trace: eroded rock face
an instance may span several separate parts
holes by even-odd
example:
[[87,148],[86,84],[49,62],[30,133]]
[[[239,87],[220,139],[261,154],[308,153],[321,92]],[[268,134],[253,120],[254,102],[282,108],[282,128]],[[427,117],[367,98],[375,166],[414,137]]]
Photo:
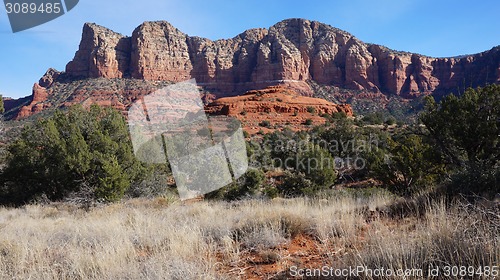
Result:
[[52,86],[56,79],[58,79],[61,74],[62,73],[54,69],[50,68],[42,77],[39,82],[34,84],[32,91],[31,102],[27,105],[20,108],[17,114],[16,118],[21,119],[32,115],[42,111],[44,109],[50,107],[50,104],[46,104],[45,102],[49,96],[49,92],[48,88]]
[[130,38],[94,24],[84,25],[82,41],[73,61],[68,64],[66,71],[70,76],[115,78],[128,77],[150,80],[183,81],[192,78],[207,88],[216,90],[219,97],[235,95],[250,89],[257,89],[281,83],[296,85],[298,90],[305,95],[312,95],[312,91],[307,85],[306,81],[314,81],[320,84],[333,85],[344,88],[412,98],[419,95],[454,89],[463,84],[474,86],[500,82],[500,47],[480,54],[456,58],[433,58],[411,53],[396,52],[381,46],[365,44],[350,34],[322,23],[300,19],[290,19],[278,23],[268,29],[254,29],[246,31],[231,39],[214,41],[186,35],[167,22],[146,22],[134,30]]
[[42,87],[37,83],[35,83],[33,87],[33,92],[32,96],[33,98],[31,102],[31,103],[26,106],[21,107],[17,116],[17,119],[21,119],[32,115],[40,112],[44,109],[50,107],[50,105],[43,102],[48,98],[48,93],[46,88]]
[[151,80],[167,80],[176,82],[185,80],[191,78],[190,74],[193,67],[190,58],[190,54],[187,40],[188,36],[177,29],[167,22],[146,22],[134,30],[131,40],[132,52],[130,53],[131,59],[131,63],[130,68],[133,78]]
[[38,82],[39,86],[46,88],[48,88],[53,85],[54,81],[56,81],[59,77],[61,74],[62,73],[52,68],[49,68],[47,71]]
[[207,106],[205,110],[209,115],[223,115],[237,118],[241,121],[245,130],[254,133],[262,129],[270,129],[262,127],[258,124],[266,120],[271,125],[286,126],[293,129],[300,129],[304,128],[306,120],[311,120],[315,125],[325,123],[324,115],[331,115],[338,112],[343,112],[349,117],[353,117],[353,112],[351,106],[346,104],[338,105],[322,99],[303,96],[295,91],[292,87],[276,86],[272,86],[265,89],[259,90],[252,90],[240,96],[220,98]]
[[130,76],[129,73],[131,53],[131,39],[108,29],[92,23],[86,23],[83,28],[82,38],[80,43],[79,50],[77,51],[73,60],[66,65],[66,72],[72,76],[79,78],[95,78],[99,77],[110,78],[121,78]]

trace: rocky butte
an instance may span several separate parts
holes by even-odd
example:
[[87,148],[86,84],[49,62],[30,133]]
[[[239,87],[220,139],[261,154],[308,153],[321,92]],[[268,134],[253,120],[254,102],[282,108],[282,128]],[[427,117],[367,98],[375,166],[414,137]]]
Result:
[[[428,94],[445,94],[463,87],[477,86],[500,82],[500,46],[479,54],[450,58],[435,58],[422,55],[395,51],[379,45],[364,43],[349,33],[319,22],[302,19],[289,19],[278,23],[268,29],[250,29],[231,39],[211,40],[187,35],[165,21],[146,22],[135,29],[129,37],[92,23],[85,24],[79,48],[72,61],[67,64],[65,72],[49,71],[34,87],[31,102],[19,110],[18,118],[31,115],[47,108],[71,104],[89,97],[105,100],[104,96],[109,95],[109,105],[123,109],[148,91],[147,87],[152,84],[158,85],[159,81],[176,82],[194,78],[208,96],[216,98],[240,95],[250,90],[257,90],[277,85],[285,85],[302,95],[315,96],[311,85],[336,87],[357,93],[396,96],[409,99]],[[73,81],[80,81],[89,79],[99,79],[114,80],[117,85],[101,93],[80,87],[76,89],[63,87]],[[116,80],[140,80],[147,84],[139,89],[130,89],[131,82],[116,82]],[[66,97],[50,98],[62,90]]]

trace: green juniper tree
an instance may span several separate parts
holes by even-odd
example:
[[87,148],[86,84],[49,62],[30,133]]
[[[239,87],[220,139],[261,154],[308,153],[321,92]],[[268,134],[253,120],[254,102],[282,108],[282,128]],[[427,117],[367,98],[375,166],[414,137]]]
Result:
[[97,199],[107,201],[114,201],[121,198],[132,182],[138,179],[144,174],[145,168],[138,162],[133,153],[126,123],[122,115],[118,112],[110,108],[102,108],[94,104],[88,111],[80,106],[71,107],[68,112],[56,111],[53,116],[46,119],[42,119],[33,124],[25,127],[20,137],[8,147],[9,154],[8,163],[2,175],[2,186],[0,192],[6,203],[19,204],[26,203],[40,196],[45,196],[51,200],[59,200],[71,193],[85,193],[92,199]]
[[455,192],[480,194],[485,193],[498,193],[500,189],[500,85],[490,85],[483,88],[471,89],[466,90],[460,97],[449,95],[438,104],[432,97],[428,97],[426,112],[420,117],[442,154],[450,176],[449,191]]

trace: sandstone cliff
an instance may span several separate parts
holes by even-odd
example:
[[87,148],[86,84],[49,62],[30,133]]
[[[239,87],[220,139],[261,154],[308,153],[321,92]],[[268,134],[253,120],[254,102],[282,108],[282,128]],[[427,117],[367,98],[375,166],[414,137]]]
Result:
[[268,29],[255,29],[249,30],[231,39],[214,41],[186,35],[167,22],[146,22],[134,30],[130,38],[94,24],[85,24],[80,48],[71,62],[67,66],[66,71],[70,76],[87,78],[95,77],[116,78],[129,77],[138,79],[178,81],[194,78],[207,88],[220,91],[220,96],[239,94],[250,89],[261,88],[284,82],[290,82],[305,94],[313,94],[305,82],[312,81],[322,84],[391,95],[398,95],[409,98],[423,94],[447,91],[459,87],[500,82],[500,47],[480,54],[455,58],[433,58],[421,55],[394,51],[379,45],[365,44],[350,34],[322,23],[300,19],[290,19],[278,23]]
[[[27,117],[50,107],[68,106],[87,99],[124,110],[135,100],[148,93],[164,82],[176,82],[194,78],[204,90],[206,101],[222,97],[240,95],[249,90],[263,89],[278,84],[284,84],[303,95],[318,96],[331,100],[348,100],[329,93],[325,96],[316,89],[331,87],[349,91],[349,98],[361,98],[365,96],[396,96],[408,99],[427,94],[444,94],[471,87],[500,82],[500,46],[479,54],[452,58],[434,58],[416,54],[394,51],[382,46],[364,43],[348,33],[322,23],[300,19],[289,19],[278,23],[268,29],[254,29],[248,30],[233,38],[213,41],[204,38],[187,36],[166,21],[146,22],[135,29],[130,38],[95,24],[84,24],[82,40],[73,60],[67,64],[65,73],[50,69],[33,88],[32,101],[17,112],[17,118]],[[111,86],[89,86],[72,87],[74,81],[83,81],[87,79],[104,79],[110,81]],[[140,88],[134,88],[139,82]]]
[[106,78],[121,78],[129,75],[128,71],[130,66],[131,48],[131,39],[108,29],[94,24],[88,23],[83,26],[82,38],[80,43],[79,50],[77,51],[73,60],[66,65],[66,72],[72,76],[78,77],[93,78],[101,77]]

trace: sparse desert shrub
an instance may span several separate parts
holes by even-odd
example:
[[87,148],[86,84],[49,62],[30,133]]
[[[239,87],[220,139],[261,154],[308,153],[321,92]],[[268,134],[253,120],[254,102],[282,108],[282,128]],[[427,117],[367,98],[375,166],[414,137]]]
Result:
[[391,116],[387,118],[385,122],[385,124],[390,126],[391,125],[397,124],[396,123],[396,119],[393,117]]
[[379,112],[374,112],[376,113],[369,113],[362,118],[362,121],[367,124],[375,125],[379,125],[383,123],[384,122],[384,118],[383,113]]
[[261,122],[260,121],[259,126],[268,128],[272,126],[271,125],[270,121],[265,120]]
[[243,232],[240,233],[241,237],[240,241],[243,247],[247,249],[254,250],[264,250],[277,247],[281,244],[285,243],[286,239],[281,233],[278,227],[271,225],[263,225],[258,227],[250,228],[245,228]]
[[332,119],[336,120],[341,119],[345,119],[347,118],[347,114],[345,112],[341,111],[340,112],[336,112],[332,113]]
[[326,120],[331,122],[333,120],[332,116],[326,113],[322,113],[320,116],[323,118],[327,119]]

